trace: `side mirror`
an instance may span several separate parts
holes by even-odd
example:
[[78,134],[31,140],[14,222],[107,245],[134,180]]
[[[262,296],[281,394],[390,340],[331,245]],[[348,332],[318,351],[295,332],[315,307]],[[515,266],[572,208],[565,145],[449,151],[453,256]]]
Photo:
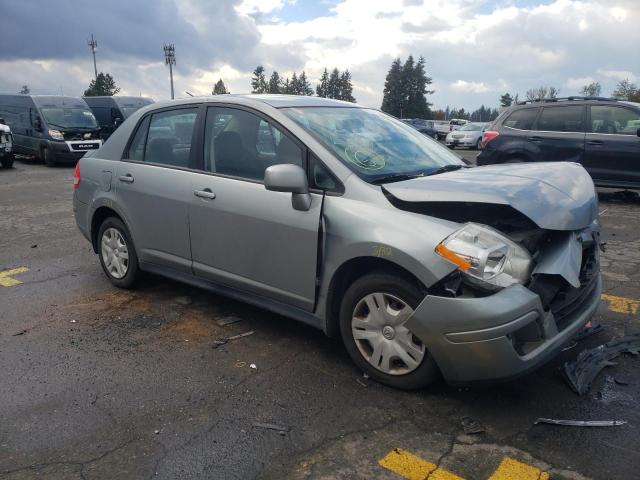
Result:
[[117,127],[123,122],[122,118],[120,117],[115,117],[114,120],[114,126]]
[[268,167],[265,171],[264,180],[264,185],[267,190],[281,192],[288,192],[292,193],[292,207],[297,210],[305,211],[309,210],[311,203],[306,173],[300,166],[292,164],[281,164]]
[[41,117],[36,116],[34,120],[34,129],[37,131],[42,131],[42,122],[40,118]]

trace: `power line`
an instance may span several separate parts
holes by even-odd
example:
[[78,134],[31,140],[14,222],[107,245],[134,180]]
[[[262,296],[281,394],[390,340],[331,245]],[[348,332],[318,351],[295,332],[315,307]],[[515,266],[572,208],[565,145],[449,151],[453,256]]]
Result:
[[98,44],[96,40],[94,39],[93,34],[91,34],[91,38],[88,42],[88,45],[91,49],[93,57],[94,69],[95,77],[97,83],[97,77],[98,75],[97,71],[96,58],[96,48]]
[[175,53],[175,49],[174,44],[164,44],[163,48],[165,56],[165,64],[169,66],[170,72],[171,97],[171,99],[174,99],[174,90],[173,77],[172,66],[176,64]]

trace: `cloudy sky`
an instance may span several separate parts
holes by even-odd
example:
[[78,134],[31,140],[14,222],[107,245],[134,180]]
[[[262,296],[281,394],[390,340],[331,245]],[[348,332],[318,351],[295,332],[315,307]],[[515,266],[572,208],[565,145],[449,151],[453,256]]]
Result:
[[499,95],[507,91],[523,95],[528,88],[548,84],[559,88],[561,96],[575,94],[583,84],[598,80],[603,86],[603,94],[610,94],[618,80],[626,78],[640,84],[640,0],[223,0],[112,0],[98,3],[79,0],[0,0],[0,92],[17,92],[24,83],[36,94],[80,95],[93,77],[93,66],[87,40],[92,32],[98,41],[98,70],[111,73],[124,94],[169,98],[169,82],[162,49],[164,41],[176,44],[175,88],[177,93],[209,94],[220,77],[233,93],[249,93],[251,72],[258,63],[285,76],[304,69],[314,85],[325,66],[352,70],[355,96],[361,104],[380,107],[384,79],[393,57],[424,56],[436,92],[429,100],[437,106],[476,108],[481,104],[496,105]]

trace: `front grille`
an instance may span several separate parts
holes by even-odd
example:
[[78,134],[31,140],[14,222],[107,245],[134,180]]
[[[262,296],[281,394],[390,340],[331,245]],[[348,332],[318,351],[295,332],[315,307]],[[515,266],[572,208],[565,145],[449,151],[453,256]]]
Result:
[[[66,141],[73,141],[95,139],[99,139],[99,134],[96,132],[84,132],[63,132],[63,136]],[[85,134],[90,134],[90,138],[85,138]]]

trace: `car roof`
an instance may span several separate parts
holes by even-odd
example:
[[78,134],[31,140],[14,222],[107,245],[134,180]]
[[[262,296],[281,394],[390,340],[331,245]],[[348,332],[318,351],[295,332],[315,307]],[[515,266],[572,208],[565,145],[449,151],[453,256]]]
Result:
[[357,108],[368,108],[354,103],[331,99],[312,96],[296,95],[270,94],[226,94],[222,95],[217,95],[185,98],[174,100],[164,101],[153,104],[155,109],[177,104],[206,103],[225,103],[245,105],[255,102],[260,102],[275,108],[298,107],[328,107]]

